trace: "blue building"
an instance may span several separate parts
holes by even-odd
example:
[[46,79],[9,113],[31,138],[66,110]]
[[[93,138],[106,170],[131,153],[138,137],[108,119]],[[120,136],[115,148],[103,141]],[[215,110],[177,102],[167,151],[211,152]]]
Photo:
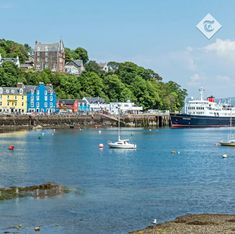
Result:
[[28,85],[29,86],[24,86],[25,91],[27,94],[27,112],[31,112],[50,113],[54,113],[56,110],[56,94],[54,90],[52,85],[46,85],[42,82],[40,82],[38,86],[34,86]]
[[84,100],[80,99],[79,101],[78,99],[78,107],[79,105],[78,111],[81,112],[90,112],[90,107],[89,103]]

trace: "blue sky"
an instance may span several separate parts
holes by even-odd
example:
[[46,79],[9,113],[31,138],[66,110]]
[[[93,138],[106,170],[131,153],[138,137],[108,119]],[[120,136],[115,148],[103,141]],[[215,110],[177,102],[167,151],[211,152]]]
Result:
[[[88,50],[90,59],[94,59],[103,62],[112,60],[119,61],[132,61],[140,65],[153,69],[163,77],[164,81],[173,80],[188,90],[190,96],[196,96],[199,87],[204,86],[208,95],[212,94],[220,97],[235,96],[235,69],[233,69],[235,62],[235,31],[233,23],[235,19],[235,1],[223,0],[199,0],[195,1],[183,0],[77,0],[0,0],[0,10],[1,38],[13,40],[22,43],[28,43],[33,47],[35,40],[43,42],[52,42],[63,39],[66,47],[72,48],[83,47]],[[211,13],[222,25],[222,29],[210,40],[206,39],[195,26],[207,13]]]

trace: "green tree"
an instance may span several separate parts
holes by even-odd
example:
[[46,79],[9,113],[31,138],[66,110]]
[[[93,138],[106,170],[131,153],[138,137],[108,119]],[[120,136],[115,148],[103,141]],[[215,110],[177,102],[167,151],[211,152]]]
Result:
[[117,75],[113,74],[114,75],[109,75],[105,76],[104,81],[104,82],[106,86],[106,94],[108,97],[110,101],[121,101],[134,100],[135,98],[133,94],[130,89],[125,86]]
[[85,66],[86,71],[89,72],[94,72],[100,75],[101,73],[105,73],[103,72],[102,72],[100,67],[96,61],[89,61]]
[[83,48],[79,47],[75,49],[74,52],[74,59],[81,59],[85,65],[87,63],[89,59],[88,54],[88,52]]

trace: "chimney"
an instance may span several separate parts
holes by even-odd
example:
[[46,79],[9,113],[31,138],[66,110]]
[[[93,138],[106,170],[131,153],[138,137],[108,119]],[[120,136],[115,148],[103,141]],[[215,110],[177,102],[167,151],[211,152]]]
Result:
[[18,82],[17,84],[17,88],[24,88],[25,87],[23,83],[22,82]]

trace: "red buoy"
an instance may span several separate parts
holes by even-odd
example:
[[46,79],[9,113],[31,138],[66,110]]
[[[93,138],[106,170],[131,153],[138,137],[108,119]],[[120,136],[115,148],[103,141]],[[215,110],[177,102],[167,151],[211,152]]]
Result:
[[11,145],[7,148],[10,150],[14,150],[15,146],[14,148],[14,145]]

